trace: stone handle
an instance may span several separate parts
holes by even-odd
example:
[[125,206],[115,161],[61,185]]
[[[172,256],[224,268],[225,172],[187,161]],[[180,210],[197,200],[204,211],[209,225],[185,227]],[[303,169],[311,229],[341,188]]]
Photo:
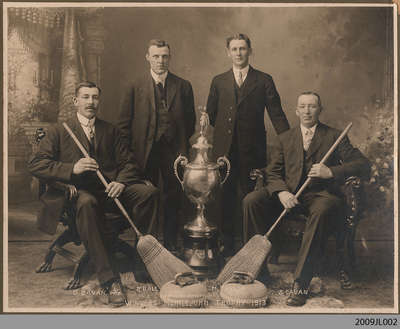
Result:
[[230,173],[230,170],[231,168],[229,160],[224,156],[217,158],[217,163],[221,168],[224,165],[226,165],[227,169],[226,171],[226,175],[225,177],[220,184],[222,186],[226,181]]
[[188,160],[185,156],[179,155],[175,161],[174,162],[174,173],[180,183],[183,189],[183,179],[180,179],[179,174],[177,168],[178,170],[178,165],[182,163],[183,168],[184,167],[188,164]]

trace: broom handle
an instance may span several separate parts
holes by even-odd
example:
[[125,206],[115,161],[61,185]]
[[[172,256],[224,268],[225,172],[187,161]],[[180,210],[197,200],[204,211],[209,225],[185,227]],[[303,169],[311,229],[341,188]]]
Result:
[[[342,140],[345,137],[352,126],[352,123],[350,122],[337,139],[319,163],[324,164],[329,157],[331,155]],[[267,239],[283,217],[287,214],[288,210],[285,208],[282,212],[278,218],[265,235]],[[294,196],[298,198],[310,183],[312,179],[311,177],[308,177],[301,187]]]
[[[118,198],[114,198],[114,200],[118,207],[121,211],[124,216],[128,221],[136,233],[138,237],[139,237],[143,236],[141,232],[137,229],[129,215],[122,204],[121,203]],[[65,122],[63,124],[64,127],[67,131],[78,147],[86,158],[90,157],[86,150],[80,142],[76,136]],[[108,184],[101,172],[97,169],[96,172],[97,175],[105,187],[107,188]]]

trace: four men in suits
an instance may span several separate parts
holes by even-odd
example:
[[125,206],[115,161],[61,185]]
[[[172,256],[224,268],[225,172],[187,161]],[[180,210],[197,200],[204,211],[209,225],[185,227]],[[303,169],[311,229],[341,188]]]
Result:
[[164,243],[167,249],[174,251],[177,246],[178,220],[178,213],[182,199],[183,193],[173,171],[173,164],[178,155],[188,153],[190,136],[194,133],[195,122],[194,99],[191,83],[175,75],[168,70],[171,53],[169,44],[162,40],[151,40],[148,46],[146,58],[150,65],[149,72],[132,82],[123,98],[118,124],[126,140],[145,175],[153,184],[157,185],[161,174],[163,181],[165,195],[164,206]]
[[280,97],[271,76],[255,69],[249,65],[249,58],[252,52],[250,37],[243,34],[237,34],[226,39],[227,52],[232,61],[232,69],[213,78],[211,85],[207,103],[207,111],[210,118],[210,122],[214,127],[213,151],[214,159],[223,155],[227,156],[231,164],[231,173],[223,188],[222,197],[222,230],[224,234],[225,255],[228,256],[234,252],[233,239],[235,208],[238,186],[240,187],[241,195],[245,195],[253,189],[249,176],[251,169],[264,168],[267,160],[266,153],[266,132],[264,124],[264,112],[266,107],[275,131],[279,134],[289,129],[289,125],[281,106]]
[[[115,306],[123,305],[127,300],[120,281],[119,274],[111,266],[112,232],[111,223],[105,220],[104,215],[106,210],[113,210],[114,206],[113,198],[118,197],[132,215],[136,223],[143,226],[157,216],[159,194],[157,189],[149,183],[143,184],[140,168],[134,161],[132,153],[123,141],[122,134],[117,127],[96,117],[101,89],[91,82],[83,82],[77,86],[73,102],[78,112],[67,123],[91,157],[86,159],[66,130],[60,123],[49,128],[46,136],[40,143],[39,149],[28,165],[30,172],[37,177],[49,182],[58,181],[70,185],[69,198],[76,198],[76,228],[80,238],[89,252],[90,257],[94,264],[97,277],[102,287],[108,295],[109,303]],[[42,196],[43,208],[38,218],[40,227],[49,233],[55,233],[57,222],[67,198],[63,191],[54,188],[49,183],[49,188]],[[97,168],[101,171],[109,183],[106,189],[96,175]]]
[[[91,158],[85,158],[61,124],[51,127],[39,150],[29,164],[29,169],[33,175],[48,181],[59,181],[70,185],[70,197],[76,197],[76,228],[94,263],[99,281],[109,295],[109,302],[118,305],[127,302],[118,275],[111,267],[110,252],[111,246],[109,225],[104,219],[104,212],[112,203],[112,198],[119,197],[132,212],[135,221],[142,224],[158,215],[158,190],[151,184],[142,184],[142,174],[154,184],[158,184],[161,173],[165,192],[164,225],[164,245],[172,251],[176,250],[178,226],[177,218],[182,195],[180,186],[173,172],[173,164],[178,155],[188,153],[190,135],[194,134],[195,120],[193,91],[190,83],[168,71],[171,53],[169,44],[162,40],[150,40],[146,56],[151,71],[131,83],[123,99],[118,121],[118,128],[96,117],[101,88],[89,82],[78,84],[74,101],[78,113],[67,123],[90,153]],[[248,64],[252,51],[250,39],[245,34],[237,34],[226,39],[227,52],[232,61],[232,69],[215,77],[212,81],[207,103],[207,111],[214,129],[213,159],[226,154],[231,162],[231,174],[222,191],[222,230],[224,234],[225,256],[234,252],[233,235],[235,203],[238,187],[245,196],[243,203],[243,213],[247,220],[258,221],[267,218],[266,230],[283,207],[289,209],[302,206],[309,214],[294,277],[293,289],[287,301],[288,305],[297,306],[305,303],[307,296],[306,291],[313,275],[317,261],[320,257],[329,232],[333,229],[344,229],[338,213],[342,200],[335,195],[333,182],[341,182],[346,176],[369,172],[369,162],[345,137],[325,165],[318,163],[339,135],[339,131],[318,122],[322,107],[320,98],[316,93],[308,92],[299,95],[296,113],[300,121],[299,126],[289,130],[289,125],[281,106],[280,97],[271,76],[255,69]],[[266,170],[267,187],[253,192],[249,177],[251,170],[266,167],[266,133],[264,123],[265,107],[279,138],[279,146]],[[42,197],[44,206],[38,219],[40,227],[48,233],[55,233],[58,218],[66,200],[64,193],[50,186]],[[313,181],[298,200],[294,194],[309,176]],[[98,168],[110,182],[105,191],[95,173]],[[111,296],[110,290],[120,292]]]
[[[301,208],[308,213],[308,217],[295,271],[293,287],[287,301],[287,306],[302,306],[306,301],[309,284],[316,270],[329,234],[335,230],[344,230],[344,216],[339,212],[343,209],[342,200],[336,192],[337,183],[344,183],[345,178],[353,175],[368,176],[370,168],[369,162],[358,149],[354,148],[346,136],[341,142],[325,164],[318,164],[340,135],[341,132],[318,121],[322,108],[321,101],[319,95],[313,92],[304,92],[298,98],[296,113],[300,121],[300,125],[287,131],[279,136],[279,145],[266,169],[267,187],[248,193],[243,202],[244,216],[249,220],[263,220],[265,229],[268,230],[283,209]],[[294,195],[308,177],[312,177],[312,181],[298,199]]]

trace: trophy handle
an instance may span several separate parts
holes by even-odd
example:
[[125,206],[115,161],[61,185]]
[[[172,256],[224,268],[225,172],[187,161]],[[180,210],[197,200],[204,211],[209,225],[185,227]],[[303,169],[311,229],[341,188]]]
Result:
[[231,168],[229,160],[224,156],[217,158],[217,164],[221,167],[225,164],[227,168],[226,172],[226,176],[225,177],[220,184],[222,186],[226,181],[230,173],[230,170]]
[[174,173],[178,180],[182,186],[183,188],[183,179],[180,179],[179,174],[177,168],[180,163],[183,163],[183,166],[186,166],[188,162],[188,160],[185,156],[179,155],[175,161],[174,162]]

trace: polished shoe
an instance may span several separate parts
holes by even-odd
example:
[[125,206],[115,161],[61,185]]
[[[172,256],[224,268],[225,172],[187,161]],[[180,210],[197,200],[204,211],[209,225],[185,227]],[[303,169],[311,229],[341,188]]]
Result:
[[128,302],[127,297],[121,282],[120,280],[113,280],[111,284],[104,287],[105,292],[108,297],[108,304],[111,306],[116,307],[120,307],[128,304]]
[[289,296],[286,301],[286,305],[290,306],[294,306],[296,307],[301,306],[305,304],[308,296],[308,288],[304,288],[306,287],[300,285],[299,282],[295,281],[290,292]]

